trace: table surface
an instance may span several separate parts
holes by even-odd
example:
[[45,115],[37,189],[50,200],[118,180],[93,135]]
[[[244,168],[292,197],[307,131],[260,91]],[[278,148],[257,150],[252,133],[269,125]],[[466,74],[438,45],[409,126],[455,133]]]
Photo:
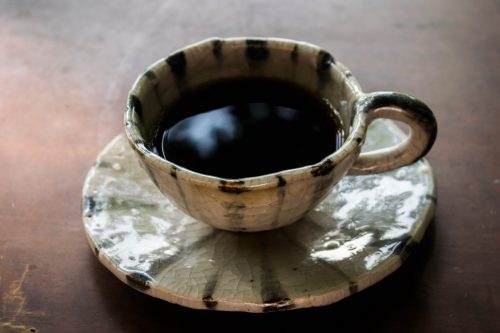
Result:
[[[289,330],[301,323],[336,329],[425,332],[500,332],[500,148],[500,111],[497,100],[500,89],[500,3],[494,0],[386,1],[347,2],[343,1],[170,1],[0,1],[0,203],[0,332],[175,332],[207,330]],[[122,131],[122,117],[128,90],[137,75],[151,63],[180,47],[211,36],[276,36],[308,41],[326,48],[351,69],[366,91],[393,90],[406,92],[422,99],[434,110],[439,126],[438,139],[428,157],[434,169],[438,184],[438,203],[436,215],[420,247],[399,270],[379,283],[347,299],[326,307],[262,315],[191,310],[143,295],[119,281],[96,260],[85,239],[80,214],[80,198],[83,181],[97,154],[112,138]]]

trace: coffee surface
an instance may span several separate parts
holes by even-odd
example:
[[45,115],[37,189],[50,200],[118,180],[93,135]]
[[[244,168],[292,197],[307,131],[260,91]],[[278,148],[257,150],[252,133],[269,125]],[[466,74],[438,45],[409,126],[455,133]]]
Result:
[[295,85],[287,82],[268,79],[242,79],[217,82],[183,94],[182,98],[167,110],[153,142],[154,150],[157,154],[174,163],[199,173],[230,179],[249,177],[267,174],[317,163],[340,147],[343,142],[343,134],[339,120],[327,103]]

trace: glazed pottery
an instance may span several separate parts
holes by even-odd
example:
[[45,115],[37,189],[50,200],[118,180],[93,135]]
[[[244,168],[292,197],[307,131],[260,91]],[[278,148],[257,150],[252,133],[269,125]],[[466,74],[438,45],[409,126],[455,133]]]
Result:
[[[161,194],[138,163],[135,154],[121,134],[103,150],[87,177],[83,191],[83,222],[88,241],[99,261],[122,281],[143,293],[191,308],[230,311],[265,312],[296,309],[330,304],[368,287],[393,272],[420,242],[434,212],[436,199],[432,169],[425,159],[393,171],[371,175],[343,177],[316,208],[296,223],[276,230],[254,233],[239,233],[224,231],[198,221],[178,209],[177,204]],[[388,120],[376,120],[369,128],[363,151],[384,148],[400,141],[402,137],[397,127]]]
[[[281,39],[230,38],[226,39],[209,39],[177,51],[153,64],[136,80],[129,94],[128,108],[125,115],[125,128],[128,140],[153,183],[181,210],[196,219],[220,229],[245,232],[275,229],[292,223],[303,217],[322,201],[336,183],[345,175],[365,175],[394,169],[417,161],[429,151],[435,139],[437,128],[433,114],[425,104],[414,98],[404,94],[392,92],[363,93],[359,85],[349,70],[324,49],[307,43]],[[315,164],[259,176],[239,179],[224,179],[198,173],[166,160],[153,153],[151,144],[161,119],[175,101],[182,99],[184,92],[217,80],[249,77],[270,78],[293,82],[328,103],[341,121],[346,138],[344,144],[339,149]],[[365,139],[368,125],[376,118],[387,118],[402,121],[410,126],[410,136],[391,147],[359,155]]]

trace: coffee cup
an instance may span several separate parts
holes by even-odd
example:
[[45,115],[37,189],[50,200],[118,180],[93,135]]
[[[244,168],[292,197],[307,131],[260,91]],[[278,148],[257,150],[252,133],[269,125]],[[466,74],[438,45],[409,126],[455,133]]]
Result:
[[[156,62],[137,78],[129,94],[127,109],[125,113],[125,129],[129,143],[137,154],[140,163],[157,188],[187,214],[200,221],[224,230],[243,232],[271,230],[298,221],[316,206],[345,175],[365,175],[387,171],[410,164],[425,156],[432,146],[437,135],[437,125],[432,111],[421,101],[408,95],[395,92],[382,92],[364,93],[349,69],[335,59],[330,52],[309,43],[275,38],[212,38],[183,48]],[[340,146],[332,149],[316,160],[307,164],[249,176],[228,177],[205,173],[161,156],[154,145],[161,123],[172,111],[173,106],[193,96],[191,92],[216,82],[235,82],[248,79],[273,80],[274,85],[293,84],[328,107],[331,117],[338,122],[343,138]],[[407,124],[410,130],[406,138],[394,146],[369,152],[361,152],[369,123],[378,118],[392,119]],[[218,159],[223,164],[231,160],[233,156],[223,156]],[[191,117],[197,113],[187,109],[185,117]],[[176,112],[176,117],[182,119],[184,114]],[[259,159],[258,150],[253,159]],[[306,112],[317,112],[312,108]]]

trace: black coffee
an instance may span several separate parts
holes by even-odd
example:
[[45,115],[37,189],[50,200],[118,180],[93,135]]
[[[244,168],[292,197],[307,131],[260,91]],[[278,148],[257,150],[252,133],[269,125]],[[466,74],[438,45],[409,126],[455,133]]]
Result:
[[216,82],[184,94],[181,99],[166,112],[166,116],[162,121],[153,144],[156,153],[172,162],[196,172],[231,179],[261,175],[316,163],[339,148],[343,142],[343,132],[340,126],[340,122],[326,103],[298,86],[288,82],[266,79],[240,79]]

